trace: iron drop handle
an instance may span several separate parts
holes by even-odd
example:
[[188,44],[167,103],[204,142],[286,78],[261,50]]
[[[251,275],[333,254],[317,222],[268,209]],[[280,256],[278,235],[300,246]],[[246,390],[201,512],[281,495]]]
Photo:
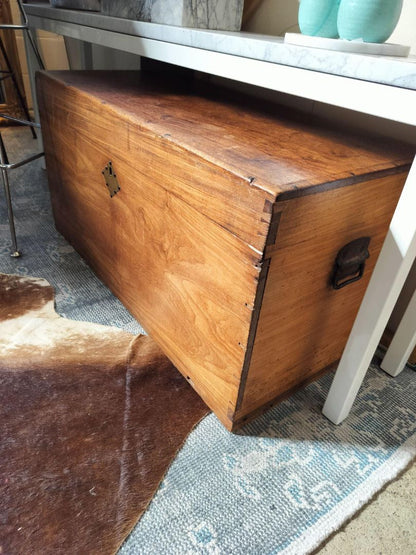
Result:
[[337,290],[342,288],[349,284],[359,280],[363,276],[366,260],[370,257],[368,249],[370,241],[370,237],[361,237],[347,244],[338,251],[335,262],[331,282],[333,288]]

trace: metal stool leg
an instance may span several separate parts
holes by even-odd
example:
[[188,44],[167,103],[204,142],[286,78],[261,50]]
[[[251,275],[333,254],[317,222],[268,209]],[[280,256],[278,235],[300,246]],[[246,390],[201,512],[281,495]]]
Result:
[[[25,99],[21,91],[15,75],[14,71],[12,67],[2,40],[0,36],[0,51],[3,57],[7,70],[7,76],[11,78],[15,91],[26,120],[30,121],[30,116],[27,104]],[[33,138],[35,139],[37,138],[36,133],[34,127],[31,126],[30,128]]]
[[14,222],[14,218],[11,200],[9,184],[8,175],[8,171],[1,167],[1,172],[5,193],[8,211],[8,215],[10,231],[12,243],[12,251],[11,256],[16,258],[22,256],[18,249],[15,229]]
[[[9,163],[7,154],[3,140],[0,132],[0,170],[4,188],[8,212],[8,216],[13,250],[12,257],[19,257],[21,254],[18,249],[15,229],[8,174],[8,170],[15,169],[44,156],[42,151],[16,163]],[[28,24],[28,20],[21,2],[21,0],[17,0],[18,7],[21,13],[22,25],[6,24],[1,24],[0,29],[22,30],[23,32],[27,54],[30,53],[36,60],[39,68],[44,69],[44,65],[35,41]],[[39,123],[30,121],[29,113],[24,98],[20,94],[19,86],[16,86],[27,120],[23,120],[3,114],[1,116],[26,126],[30,126],[35,138],[34,128],[40,128]],[[12,78],[15,85],[17,84],[5,50],[2,41],[0,45],[0,50],[3,54],[7,66],[10,71],[8,72]],[[34,90],[34,72],[28,59],[29,71],[31,80],[32,90]],[[38,119],[38,113],[36,105],[36,99],[34,94],[34,104],[36,119]],[[43,151],[40,132],[37,138]]]
[[21,254],[18,249],[15,228],[14,221],[14,217],[11,199],[9,182],[7,169],[3,167],[9,163],[7,154],[1,134],[0,135],[0,169],[4,188],[8,212],[8,217],[11,237],[12,243],[12,251],[11,256],[16,258],[21,256]]
[[44,64],[36,43],[35,39],[32,35],[31,30],[29,27],[28,20],[24,8],[23,8],[21,0],[17,0],[18,7],[20,12],[23,23],[22,27],[26,34],[29,42],[37,59],[38,64],[40,69],[46,69]]
[[9,160],[2,137],[1,132],[0,135],[0,163],[5,165],[9,164]]

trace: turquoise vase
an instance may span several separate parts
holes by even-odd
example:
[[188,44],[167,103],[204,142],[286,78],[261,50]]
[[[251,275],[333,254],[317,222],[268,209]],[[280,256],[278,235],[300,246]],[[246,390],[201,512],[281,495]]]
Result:
[[357,40],[361,39],[365,42],[374,43],[383,43],[388,39],[394,30],[398,22],[401,13],[403,0],[341,0],[338,13],[337,27],[340,38],[348,40]]
[[298,17],[299,26],[302,33],[306,35],[334,38],[338,38],[337,23],[337,16],[340,0],[301,0],[299,8]]

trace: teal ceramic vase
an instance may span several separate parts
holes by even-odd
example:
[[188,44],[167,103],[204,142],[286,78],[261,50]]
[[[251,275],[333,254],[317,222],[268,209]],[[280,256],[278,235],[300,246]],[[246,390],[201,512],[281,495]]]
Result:
[[361,39],[365,42],[374,43],[383,43],[388,39],[394,30],[398,22],[401,13],[403,0],[341,0],[338,12],[337,27],[340,38],[348,40],[357,40]]
[[299,8],[298,17],[299,26],[302,34],[321,37],[334,38],[338,38],[337,23],[337,16],[340,0],[301,0]]

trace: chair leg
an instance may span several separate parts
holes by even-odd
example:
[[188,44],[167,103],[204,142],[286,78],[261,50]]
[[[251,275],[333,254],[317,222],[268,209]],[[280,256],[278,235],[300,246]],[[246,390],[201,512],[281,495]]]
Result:
[[398,327],[389,347],[386,352],[380,365],[383,370],[395,378],[398,374],[403,370],[416,343],[416,290],[413,295]]
[[385,241],[341,359],[323,409],[323,415],[336,424],[342,422],[348,415],[381,337],[416,255],[416,219],[415,215],[416,197],[416,158],[415,158],[395,212]]

